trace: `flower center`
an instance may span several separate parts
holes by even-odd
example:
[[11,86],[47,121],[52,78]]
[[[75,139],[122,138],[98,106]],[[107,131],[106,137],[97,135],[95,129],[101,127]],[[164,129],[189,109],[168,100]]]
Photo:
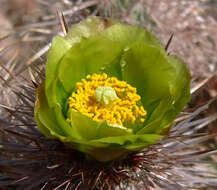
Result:
[[[115,77],[109,77],[104,73],[102,74],[95,74],[89,75],[84,79],[76,83],[76,91],[72,93],[68,100],[69,108],[69,116],[71,111],[79,112],[86,116],[90,117],[95,121],[99,121],[106,120],[110,124],[115,124],[123,126],[126,126],[130,124],[134,124],[137,120],[144,123],[146,112],[143,107],[144,106],[139,106],[141,97],[136,93],[136,89],[124,81],[120,81]],[[67,121],[70,122],[70,118],[67,118]]]
[[108,105],[109,104],[113,102],[117,97],[115,90],[112,87],[108,86],[99,86],[101,87],[97,87],[95,91],[95,93],[96,99],[99,103]]

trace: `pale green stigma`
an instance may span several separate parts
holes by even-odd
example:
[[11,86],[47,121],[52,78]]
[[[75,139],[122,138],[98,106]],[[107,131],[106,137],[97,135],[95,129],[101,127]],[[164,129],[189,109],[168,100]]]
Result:
[[115,91],[112,87],[108,86],[99,86],[101,87],[97,87],[95,91],[95,94],[97,101],[101,103],[101,104],[105,104],[107,105],[113,102],[117,97],[117,95]]

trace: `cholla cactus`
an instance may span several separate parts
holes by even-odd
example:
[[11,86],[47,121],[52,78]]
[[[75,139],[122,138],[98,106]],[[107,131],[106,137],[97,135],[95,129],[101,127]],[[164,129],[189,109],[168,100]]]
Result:
[[[216,175],[198,174],[198,168],[189,168],[197,161],[202,164],[200,157],[215,153],[217,150],[204,150],[196,152],[187,152],[194,146],[217,135],[215,134],[194,134],[199,124],[211,121],[210,117],[202,120],[192,121],[199,114],[206,109],[207,105],[184,117],[185,119],[173,126],[174,120],[183,108],[190,98],[190,74],[184,63],[177,56],[168,56],[164,49],[156,38],[144,29],[123,24],[117,21],[95,17],[89,17],[86,21],[74,26],[65,37],[55,36],[47,58],[45,78],[42,72],[39,76],[40,82],[29,87],[22,86],[22,92],[17,93],[19,107],[14,108],[4,107],[7,111],[13,115],[1,128],[1,148],[2,152],[0,169],[1,173],[0,185],[8,189],[105,189],[186,189],[204,187],[215,187],[217,184],[215,179]],[[212,120],[217,118],[213,116]]]

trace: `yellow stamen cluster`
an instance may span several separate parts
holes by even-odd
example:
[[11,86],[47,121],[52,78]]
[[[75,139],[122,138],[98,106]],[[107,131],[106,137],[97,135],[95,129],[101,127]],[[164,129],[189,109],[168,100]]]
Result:
[[[137,119],[141,122],[144,122],[144,117],[146,116],[146,112],[142,106],[137,106],[138,102],[141,98],[136,92],[136,88],[135,88],[123,81],[119,81],[116,77],[109,77],[104,73],[102,74],[93,74],[86,77],[88,79],[82,79],[81,82],[76,82],[76,87],[77,91],[72,93],[68,100],[69,106],[70,111],[80,112],[84,115],[89,117],[96,121],[106,120],[110,124],[117,124],[122,126],[129,124],[134,124]],[[114,101],[109,104],[102,104],[96,100],[95,92],[96,88],[103,86],[107,86],[112,87],[115,91],[118,97]],[[66,120],[70,122],[70,118]]]

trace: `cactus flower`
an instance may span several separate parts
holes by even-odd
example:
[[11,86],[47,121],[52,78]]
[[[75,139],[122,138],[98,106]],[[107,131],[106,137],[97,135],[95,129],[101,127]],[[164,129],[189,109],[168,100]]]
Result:
[[147,31],[139,27],[126,25],[115,20],[96,17],[89,17],[85,21],[73,26],[65,37],[57,36],[53,39],[51,47],[47,57],[45,80],[37,90],[36,95],[35,114],[35,118],[38,128],[47,138],[54,139],[58,139],[68,146],[81,152],[101,162],[109,161],[123,157],[133,151],[137,151],[156,143],[162,139],[168,132],[175,119],[190,98],[190,76],[189,71],[183,61],[177,57],[168,55],[158,40]]

